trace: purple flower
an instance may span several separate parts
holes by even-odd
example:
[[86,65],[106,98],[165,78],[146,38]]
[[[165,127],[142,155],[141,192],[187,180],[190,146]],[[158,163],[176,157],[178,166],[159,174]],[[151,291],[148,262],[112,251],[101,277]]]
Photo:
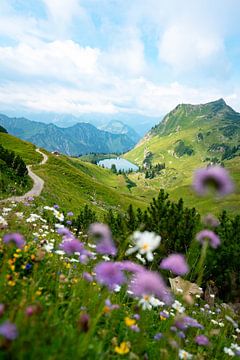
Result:
[[71,211],[67,213],[67,216],[72,217],[74,215],[72,211]]
[[7,244],[11,243],[15,243],[16,246],[21,249],[24,247],[25,243],[24,237],[21,234],[17,233],[10,233],[12,234],[8,234],[3,237],[3,242]]
[[72,221],[71,220],[67,220],[66,223],[68,225],[72,225]]
[[32,201],[34,201],[34,197],[31,197],[31,196],[26,199],[31,202]]
[[114,243],[113,242],[111,232],[108,226],[104,224],[99,223],[95,223],[90,226],[89,231],[89,235],[94,237],[95,240],[97,244],[96,247],[96,251],[101,254],[110,255],[114,256],[117,254],[117,250]]
[[132,325],[130,328],[131,330],[136,332],[140,332],[140,330],[138,326],[139,325],[134,324],[136,325]]
[[161,311],[160,314],[160,316],[166,319],[169,318],[169,314],[164,311]]
[[16,339],[18,335],[18,331],[17,330],[16,325],[8,321],[7,321],[0,325],[0,334],[8,340],[14,340]]
[[129,286],[129,291],[133,293],[135,297],[150,296],[155,296],[166,303],[166,304],[170,304],[172,301],[172,297],[169,290],[165,284],[163,279],[162,278],[158,273],[145,270],[146,271],[137,272],[133,277]]
[[73,255],[75,253],[79,253],[83,251],[84,247],[83,243],[82,243],[77,239],[73,238],[69,237],[71,238],[65,238],[59,246],[59,248],[65,252],[65,253],[69,255]]
[[207,226],[215,228],[215,227],[219,226],[220,222],[219,221],[215,216],[210,213],[206,215],[203,219],[203,223]]
[[194,173],[193,187],[198,194],[203,196],[211,189],[215,190],[216,194],[220,196],[226,195],[230,193],[234,190],[234,185],[231,179],[227,170],[222,167],[218,166],[210,166],[210,167],[199,169]]
[[179,338],[184,339],[186,336],[184,332],[183,331],[179,331],[177,334],[177,335]]
[[52,207],[55,209],[59,209],[59,205],[56,204]]
[[84,332],[88,332],[88,331],[90,327],[90,316],[86,313],[84,313],[80,315],[79,324],[80,330]]
[[119,266],[119,264],[112,262],[100,262],[95,268],[96,278],[99,283],[107,286],[110,290],[114,290],[117,285],[119,285],[123,284],[126,280],[124,275]]
[[84,272],[83,275],[83,277],[86,281],[91,282],[93,281],[93,277],[90,273],[86,272]]
[[163,269],[172,271],[174,274],[179,275],[184,275],[189,272],[189,268],[187,263],[186,262],[184,256],[180,254],[173,254],[164,259],[162,261],[160,264],[160,268]]
[[142,266],[130,261],[126,260],[119,262],[118,263],[122,271],[123,270],[128,272],[132,272],[133,273],[145,271],[145,268]]
[[57,233],[62,236],[66,236],[70,237],[72,236],[70,231],[68,231],[70,230],[64,227],[62,228],[58,228]]
[[213,248],[217,248],[220,244],[220,239],[213,231],[209,230],[202,230],[196,235],[196,239],[202,244],[204,244],[205,241],[209,241],[211,247]]
[[0,304],[0,317],[3,316],[5,309],[5,305],[1,303]]
[[195,342],[199,345],[204,346],[208,346],[209,344],[209,339],[204,335],[199,335],[195,337]]
[[157,333],[156,335],[155,333],[154,340],[160,341],[159,340],[163,338],[163,334],[161,333]]
[[179,319],[178,318],[175,322],[175,326],[179,329],[181,330],[185,330],[189,327],[197,328],[202,329],[203,329],[203,326],[195,319],[191,317],[187,316],[184,317]]

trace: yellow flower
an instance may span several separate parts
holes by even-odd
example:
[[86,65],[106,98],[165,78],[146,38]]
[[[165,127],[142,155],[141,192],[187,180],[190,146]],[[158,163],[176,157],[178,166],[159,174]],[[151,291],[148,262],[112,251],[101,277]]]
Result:
[[35,294],[38,296],[39,296],[43,293],[39,290],[37,290]]
[[15,269],[15,265],[10,265],[10,268],[13,272]]
[[13,258],[19,258],[19,254],[15,253],[13,256],[15,257]]
[[14,286],[16,285],[16,282],[12,280],[10,280],[9,282],[8,280],[8,285],[13,287]]
[[20,253],[22,250],[21,249],[17,249],[16,252],[16,253]]
[[126,325],[130,327],[136,324],[136,320],[134,319],[128,318],[130,317],[125,317],[125,319],[124,320]]
[[160,319],[163,321],[167,320],[165,319],[167,318],[160,315]]
[[123,342],[119,345],[121,346],[116,346],[114,350],[115,350],[115,352],[121,355],[127,354],[130,350],[127,343],[125,342]]

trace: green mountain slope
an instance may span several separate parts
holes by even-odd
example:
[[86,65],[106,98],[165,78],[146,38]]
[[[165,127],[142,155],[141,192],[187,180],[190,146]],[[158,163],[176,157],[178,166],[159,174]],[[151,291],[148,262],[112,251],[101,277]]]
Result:
[[[161,123],[153,128],[137,145],[136,147],[125,155],[125,158],[141,166],[145,165],[147,167],[158,163],[165,164],[165,169],[153,179],[145,179],[143,175],[137,177],[136,174],[131,175],[132,180],[137,182],[139,188],[140,186],[156,190],[160,187],[166,188],[174,198],[178,198],[182,195],[188,201],[187,205],[195,205],[201,210],[206,211],[210,205],[209,199],[200,199],[195,196],[189,187],[191,183],[193,171],[197,168],[206,166],[211,163],[223,163],[225,167],[229,169],[235,179],[237,185],[240,185],[239,167],[240,141],[240,114],[236,112],[227,105],[221,98],[220,100],[206,104],[200,105],[178,105],[174,110],[167,114]],[[239,186],[237,186],[237,194],[229,197],[225,202],[221,203],[221,208],[227,208],[233,211],[237,208],[237,203],[240,199],[239,192]],[[211,208],[218,212],[218,204],[214,204]]]
[[48,162],[44,165],[37,165],[41,160],[41,155],[35,152],[35,146],[10,135],[0,133],[0,144],[10,150],[14,150],[16,154],[21,156],[27,164],[35,164],[32,170],[45,181],[44,189],[38,201],[51,204],[57,203],[64,208],[70,208],[75,211],[84,206],[88,205],[97,211],[102,213],[109,208],[116,209],[126,209],[131,203],[137,206],[145,207],[145,204],[141,196],[132,196],[127,186],[126,178],[122,175],[115,175],[109,170],[101,168],[95,165],[84,162],[74,158],[70,158],[66,156],[57,156],[47,153],[49,157]]

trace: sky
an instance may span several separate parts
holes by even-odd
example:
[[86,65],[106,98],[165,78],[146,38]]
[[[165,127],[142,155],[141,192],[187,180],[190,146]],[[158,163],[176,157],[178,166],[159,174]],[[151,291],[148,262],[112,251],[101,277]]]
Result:
[[78,115],[85,113],[100,113],[104,114],[129,113],[150,116],[162,116],[180,103],[198,104],[222,98],[236,110],[240,112],[240,25],[239,20],[240,0],[42,0],[0,0],[0,112],[33,113],[41,113],[45,112]]

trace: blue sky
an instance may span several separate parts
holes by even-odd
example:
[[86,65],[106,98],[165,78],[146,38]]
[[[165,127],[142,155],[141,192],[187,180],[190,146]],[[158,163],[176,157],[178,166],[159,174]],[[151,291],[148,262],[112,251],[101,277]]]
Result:
[[240,26],[239,22],[240,0],[130,0],[0,0],[0,112],[33,113],[47,112],[79,115],[83,113],[136,113],[152,116],[161,116],[170,110],[179,103],[202,103],[223,97],[231,106],[240,112]]

